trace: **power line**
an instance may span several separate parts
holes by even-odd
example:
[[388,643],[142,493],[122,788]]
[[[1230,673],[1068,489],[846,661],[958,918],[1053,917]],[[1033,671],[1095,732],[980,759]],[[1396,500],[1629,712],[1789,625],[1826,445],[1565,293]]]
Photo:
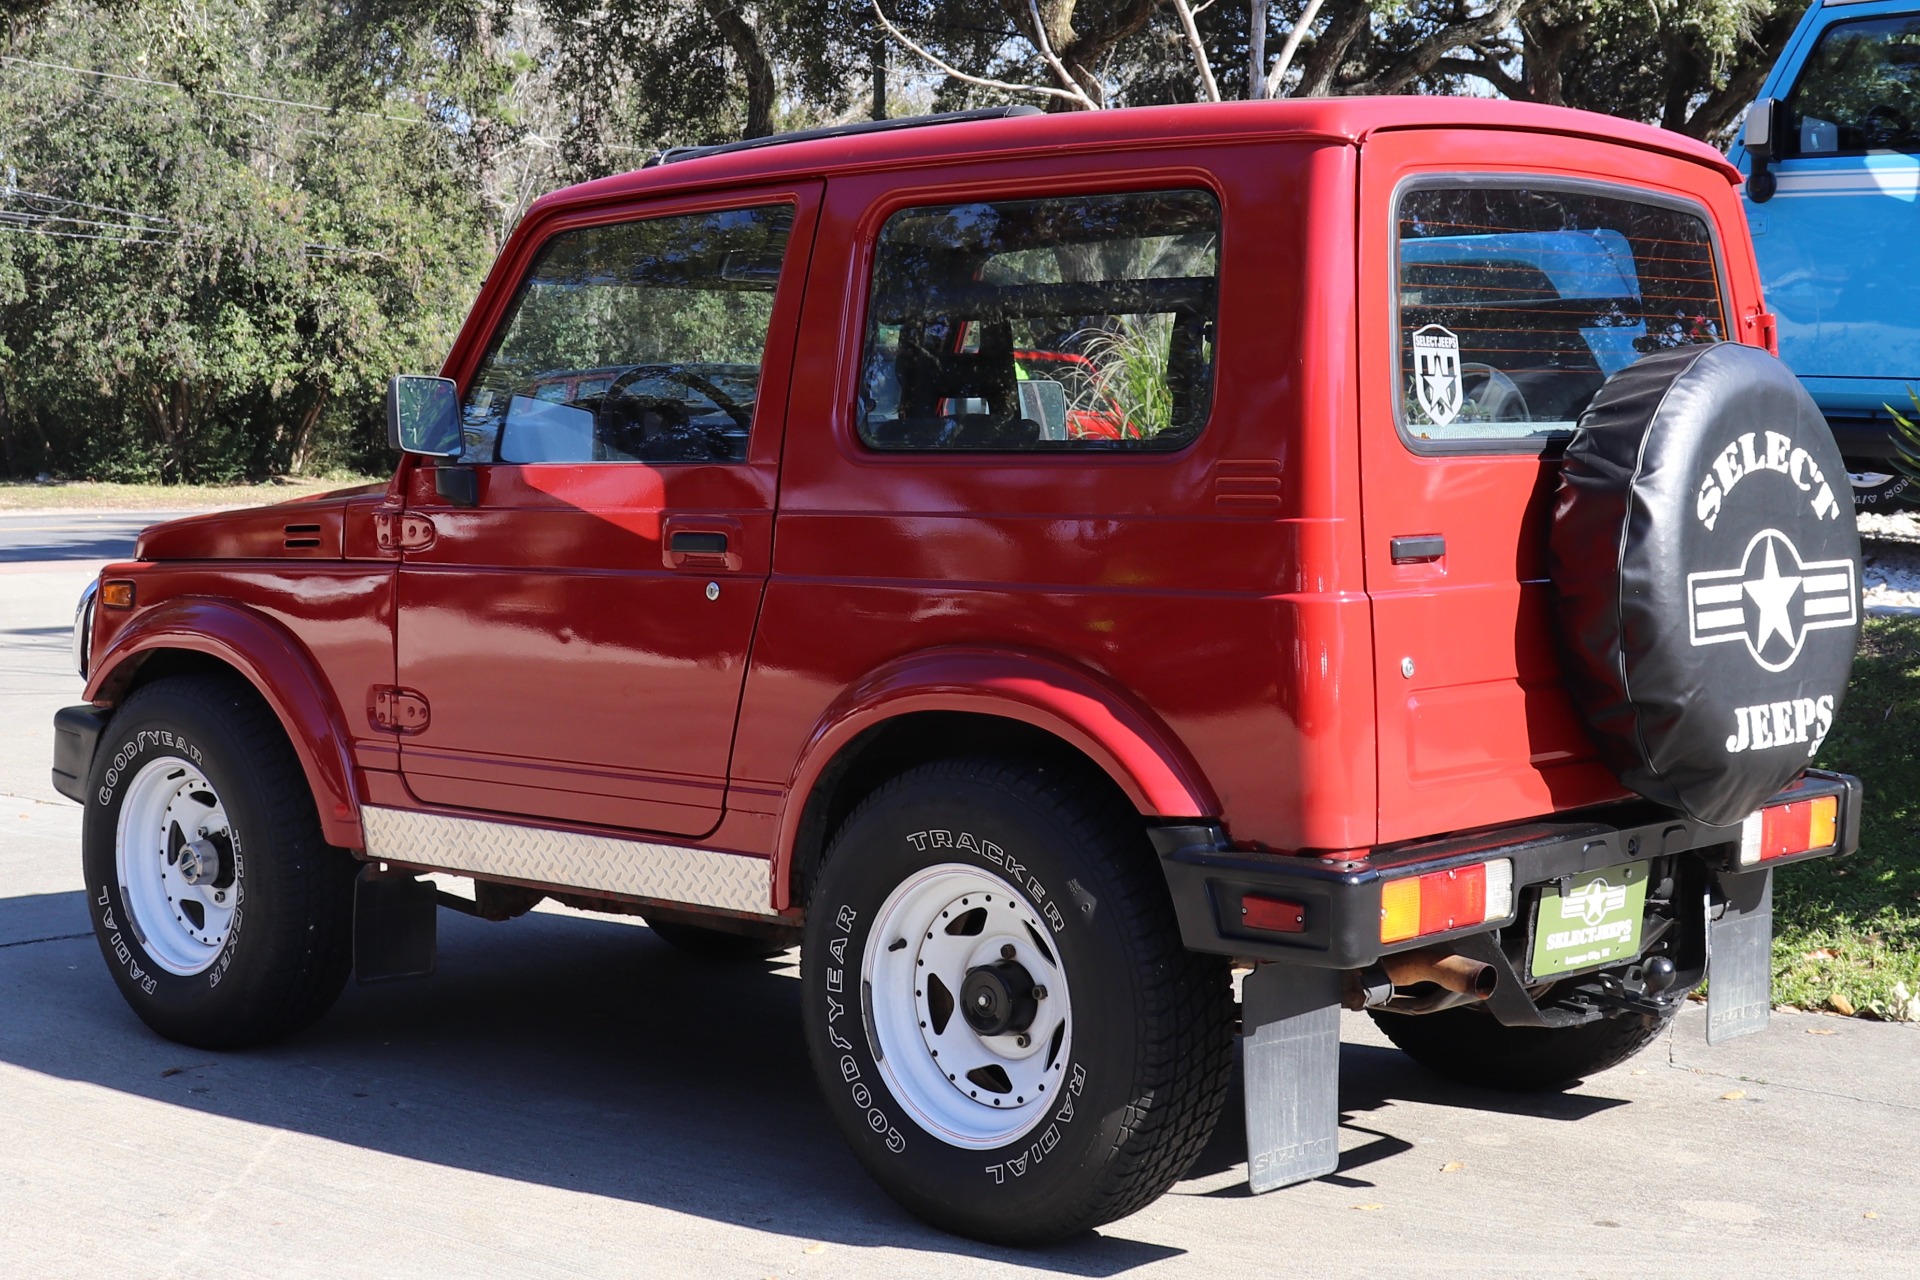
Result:
[[[146,228],[82,221],[48,216],[22,215],[13,211],[0,211],[0,232],[140,245],[184,245],[192,242],[184,233],[157,228]],[[304,242],[299,246],[304,252],[316,257],[387,257],[384,250],[329,245],[313,242]],[[33,225],[27,218],[43,222],[70,222],[107,229],[132,231],[139,235],[162,235],[170,238],[140,238],[48,230],[44,226]]]
[[50,231],[40,228],[0,223],[0,232],[127,244],[144,245],[161,245],[178,244],[179,240],[166,240],[138,239],[90,234]]
[[[331,114],[345,114],[412,124],[427,123],[423,117],[403,117],[272,97],[209,88],[202,91],[216,96],[243,101],[291,107]],[[183,86],[177,83],[0,54],[0,62],[166,88],[186,92]]]
[[103,205],[50,194],[30,191],[10,184],[0,190],[0,197],[17,196],[99,211],[114,213],[150,221],[171,223],[176,221],[169,217],[154,215],[113,206]]
[[33,222],[53,222],[146,234],[179,235],[178,231],[164,227],[114,223],[37,212],[0,209],[0,222],[28,223]]

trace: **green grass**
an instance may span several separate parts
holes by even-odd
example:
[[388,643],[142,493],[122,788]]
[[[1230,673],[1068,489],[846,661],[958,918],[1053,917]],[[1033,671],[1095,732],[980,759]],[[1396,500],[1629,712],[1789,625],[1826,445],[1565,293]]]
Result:
[[136,484],[83,481],[40,482],[0,480],[0,511],[39,510],[174,510],[260,505],[369,482],[375,478],[344,473],[322,477],[284,477],[268,483],[215,485]]
[[1776,875],[1775,1000],[1782,1004],[1910,1020],[1920,1015],[1920,855],[1920,618],[1876,618],[1867,620],[1846,702],[1815,763],[1860,776],[1866,786],[1860,850],[1850,858],[1817,861],[1781,869]]

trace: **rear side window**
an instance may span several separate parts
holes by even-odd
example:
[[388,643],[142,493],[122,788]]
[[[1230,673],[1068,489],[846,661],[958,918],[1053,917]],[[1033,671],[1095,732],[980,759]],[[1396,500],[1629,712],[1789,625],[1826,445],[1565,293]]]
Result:
[[1920,17],[1899,16],[1833,24],[1821,36],[1786,101],[1791,123],[1784,141],[1787,155],[1812,156],[1860,154],[1875,150],[1920,151]]
[[1220,221],[1218,202],[1206,191],[1181,190],[923,207],[893,214],[879,234],[866,332],[857,424],[863,442],[881,450],[1065,451],[1173,449],[1192,441],[1204,424],[1212,394]]
[[1649,352],[1680,345],[1721,341],[1727,333],[1714,247],[1705,217],[1689,209],[1593,191],[1475,184],[1421,186],[1402,193],[1398,208],[1397,308],[1401,426],[1414,447],[1449,443],[1526,445],[1566,435],[1608,376]]

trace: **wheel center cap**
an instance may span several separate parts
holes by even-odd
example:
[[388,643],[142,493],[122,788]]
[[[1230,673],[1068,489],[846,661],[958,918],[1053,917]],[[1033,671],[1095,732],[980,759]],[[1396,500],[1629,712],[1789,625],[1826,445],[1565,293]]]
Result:
[[1034,982],[1027,969],[1016,960],[1003,959],[969,970],[962,984],[959,1005],[968,1025],[979,1035],[992,1036],[1024,1031],[1032,1024],[1038,1009]]
[[179,851],[177,867],[182,879],[190,885],[210,884],[221,878],[223,868],[220,848],[211,838],[202,838],[184,844]]

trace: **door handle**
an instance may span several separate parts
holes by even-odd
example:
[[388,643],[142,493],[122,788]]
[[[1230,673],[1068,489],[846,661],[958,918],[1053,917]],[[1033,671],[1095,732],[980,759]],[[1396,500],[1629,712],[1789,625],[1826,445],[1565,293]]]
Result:
[[725,555],[730,548],[727,533],[715,531],[677,531],[670,534],[669,549],[675,553],[695,555]]
[[1409,564],[1433,561],[1444,557],[1446,549],[1444,536],[1438,535],[1397,536],[1390,540],[1390,559],[1393,564]]
[[747,542],[744,526],[738,518],[718,514],[682,513],[668,516],[664,523],[661,552],[666,568],[692,573],[739,572],[743,567],[743,555]]

